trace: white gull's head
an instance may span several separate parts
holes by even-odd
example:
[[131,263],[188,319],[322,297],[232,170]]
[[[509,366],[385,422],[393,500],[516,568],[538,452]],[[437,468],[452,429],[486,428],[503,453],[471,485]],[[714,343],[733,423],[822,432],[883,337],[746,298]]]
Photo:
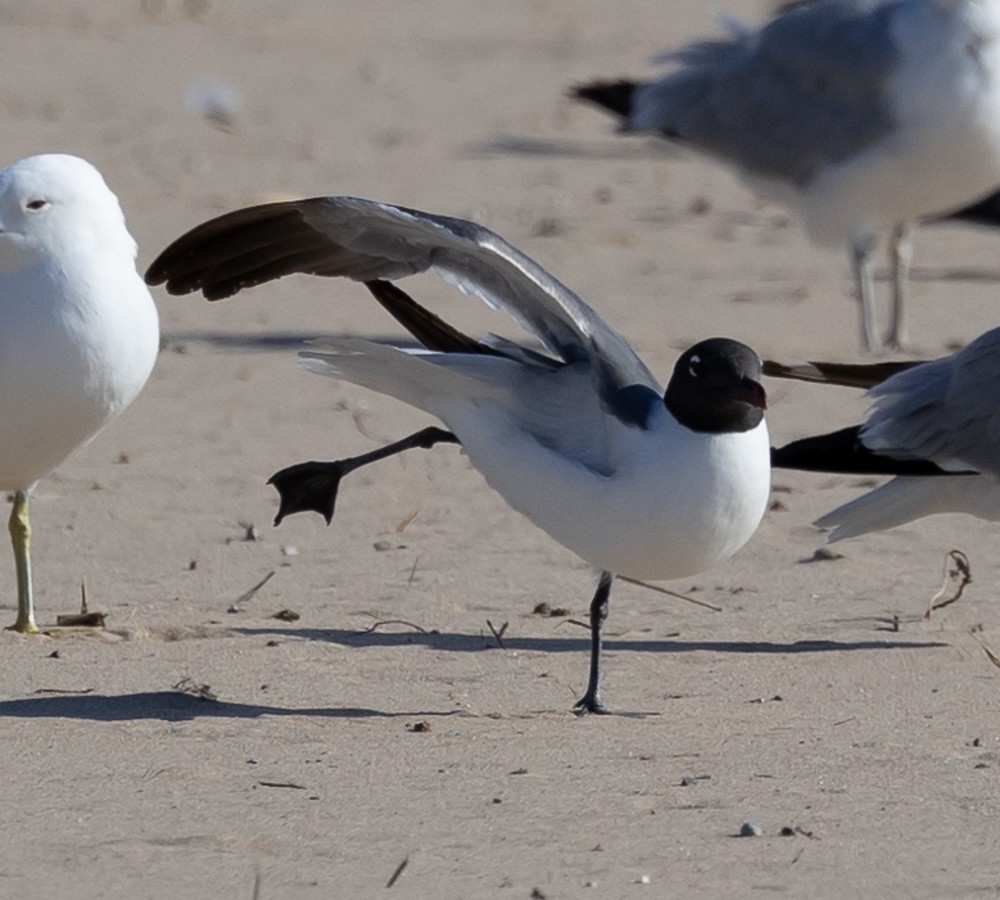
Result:
[[102,254],[119,253],[130,260],[135,260],[137,250],[135,242],[129,234],[117,198],[108,187],[98,170],[85,160],[67,154],[46,154],[24,158],[0,171],[0,271],[13,271],[71,253],[90,253],[100,246]]

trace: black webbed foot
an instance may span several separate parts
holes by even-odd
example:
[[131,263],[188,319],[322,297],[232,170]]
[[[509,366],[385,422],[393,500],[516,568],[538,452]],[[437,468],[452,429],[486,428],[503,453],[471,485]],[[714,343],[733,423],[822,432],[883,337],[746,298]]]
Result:
[[350,470],[339,461],[326,462],[310,461],[289,466],[272,475],[267,482],[275,487],[280,497],[279,509],[273,523],[278,526],[286,516],[300,512],[314,511],[322,515],[329,526],[332,519],[340,481]]
[[297,464],[283,469],[271,476],[267,483],[274,485],[280,496],[280,506],[274,524],[278,525],[287,515],[304,511],[314,511],[322,514],[328,525],[332,521],[339,483],[344,476],[358,468],[414,448],[429,448],[440,442],[460,443],[454,434],[438,427],[431,426],[384,447],[353,457],[332,461],[314,461]]

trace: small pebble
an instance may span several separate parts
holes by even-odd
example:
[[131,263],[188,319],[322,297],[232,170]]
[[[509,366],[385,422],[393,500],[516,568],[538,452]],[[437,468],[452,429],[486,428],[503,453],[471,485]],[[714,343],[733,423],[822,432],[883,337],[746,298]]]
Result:
[[830,547],[825,545],[818,548],[814,554],[813,559],[819,561],[844,559],[843,555]]
[[224,131],[232,131],[237,117],[242,108],[242,96],[237,89],[223,82],[211,80],[203,80],[190,84],[185,94],[184,105],[188,111],[202,116],[214,125]]
[[283,545],[281,548],[281,552],[282,556],[287,557],[294,557],[300,555],[297,547],[293,545]]
[[637,883],[641,884],[646,885],[650,884],[651,880],[649,876],[644,874],[638,878]]
[[680,782],[680,786],[686,786],[684,787],[692,786],[696,784],[696,778],[689,776],[684,776]]
[[761,828],[753,822],[745,822],[740,826],[739,837],[753,837],[760,836],[762,832]]

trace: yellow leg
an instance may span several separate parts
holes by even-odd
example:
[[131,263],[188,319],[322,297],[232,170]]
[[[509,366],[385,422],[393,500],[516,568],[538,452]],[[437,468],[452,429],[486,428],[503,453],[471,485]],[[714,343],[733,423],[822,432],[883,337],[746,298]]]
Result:
[[8,524],[14,554],[17,580],[18,608],[17,619],[10,629],[21,633],[30,634],[39,632],[34,616],[33,592],[31,575],[30,548],[31,529],[29,518],[29,490],[20,490],[15,493],[14,502]]

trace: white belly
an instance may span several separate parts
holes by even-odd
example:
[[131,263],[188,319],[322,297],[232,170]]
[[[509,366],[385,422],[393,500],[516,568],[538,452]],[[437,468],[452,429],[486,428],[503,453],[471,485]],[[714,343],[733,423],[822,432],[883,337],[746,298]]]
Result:
[[449,416],[449,425],[460,438],[472,462],[509,504],[581,558],[601,569],[641,579],[672,579],[696,574],[731,556],[753,535],[764,513],[769,491],[770,466],[768,433],[763,423],[750,433],[721,435],[697,434],[680,428],[662,407],[647,432],[621,427],[620,467],[607,477],[574,463],[518,433],[501,417],[463,421],[461,415]]
[[71,305],[53,299],[64,287],[57,278],[40,278],[38,270],[4,274],[4,291],[0,299],[0,490],[26,489],[61,463],[74,450],[94,436],[138,395],[152,368],[159,347],[155,306],[135,272],[113,285],[102,284],[99,301],[91,303],[85,295]]
[[[889,228],[898,223],[954,210],[991,192],[1000,181],[1000,2],[990,0],[980,3],[914,3],[897,13],[893,39],[905,49],[899,65],[887,87],[893,99],[893,132],[865,153],[824,171],[801,198],[803,215],[812,238],[823,243],[841,242],[858,234]],[[942,17],[938,7],[956,7],[957,11]]]

